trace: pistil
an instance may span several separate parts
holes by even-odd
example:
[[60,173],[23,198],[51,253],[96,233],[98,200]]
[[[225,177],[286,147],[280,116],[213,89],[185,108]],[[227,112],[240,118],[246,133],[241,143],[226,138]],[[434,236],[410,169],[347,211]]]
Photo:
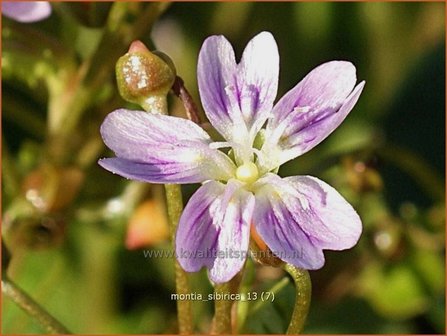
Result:
[[236,175],[237,179],[243,182],[250,184],[254,182],[258,179],[259,176],[259,172],[257,166],[252,162],[246,162],[237,168],[236,173]]

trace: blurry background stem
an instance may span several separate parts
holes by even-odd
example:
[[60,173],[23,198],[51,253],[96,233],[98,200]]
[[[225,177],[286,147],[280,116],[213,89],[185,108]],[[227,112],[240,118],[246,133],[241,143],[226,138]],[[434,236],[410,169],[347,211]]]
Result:
[[307,270],[301,269],[290,264],[285,264],[284,268],[291,276],[295,282],[296,292],[295,304],[291,319],[287,330],[287,334],[297,334],[301,332],[307,317],[310,305],[311,297],[311,282],[309,274]]
[[43,308],[37,303],[27,294],[5,276],[4,276],[2,280],[2,293],[13,301],[22,309],[28,314],[36,319],[41,325],[48,333],[65,334],[70,334],[67,328],[66,328]]
[[379,156],[395,165],[412,177],[415,182],[435,201],[442,201],[445,197],[445,192],[444,188],[445,184],[441,176],[437,174],[435,169],[428,164],[422,157],[410,150],[397,145],[388,143],[387,146],[383,146],[377,152]]

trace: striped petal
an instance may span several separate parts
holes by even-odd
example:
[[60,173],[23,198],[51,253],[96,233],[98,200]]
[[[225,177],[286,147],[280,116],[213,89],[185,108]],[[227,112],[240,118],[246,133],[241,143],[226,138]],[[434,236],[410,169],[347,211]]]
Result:
[[356,244],[360,236],[362,228],[360,218],[350,204],[334,189],[324,182],[314,177],[306,176],[298,176],[281,179],[278,175],[269,174],[257,182],[255,194],[256,202],[253,221],[258,233],[274,253],[281,259],[296,266],[307,269],[318,269],[324,265],[323,249],[340,250],[351,248]]
[[204,267],[208,267],[210,279],[216,283],[227,282],[239,272],[244,264],[247,253],[249,241],[249,226],[251,221],[254,205],[254,196],[250,193],[241,188],[241,183],[235,180],[230,180],[227,185],[213,181],[207,182],[192,196],[185,209],[180,220],[176,238],[176,251],[179,262],[186,271],[193,272],[197,271]]
[[192,196],[189,200],[181,216],[176,234],[176,253],[178,261],[184,270],[188,272],[197,272],[203,267],[211,268],[215,259],[216,243],[219,232],[219,228],[213,221],[213,215],[220,197],[224,191],[225,187],[222,183],[214,181],[209,181],[199,188]]
[[200,51],[198,65],[198,82],[202,103],[208,118],[214,127],[230,142],[251,145],[255,135],[265,122],[272,108],[277,91],[279,68],[279,56],[276,43],[272,35],[267,32],[262,32],[253,38],[247,45],[243,53],[240,64],[236,64],[234,51],[230,43],[222,36],[213,36],[206,39]]
[[332,61],[321,65],[313,70],[298,84],[281,98],[274,108],[267,127],[266,142],[262,150],[265,156],[274,156],[277,160],[274,164],[278,166],[285,162],[305,153],[320,143],[340,125],[355,105],[363,89],[365,82],[361,83],[354,88],[356,81],[356,69],[350,62],[342,61]]
[[101,134],[106,145],[115,152],[118,158],[105,159],[98,161],[101,166],[115,173],[128,178],[155,183],[196,183],[211,179],[220,180],[227,180],[232,177],[235,169],[234,165],[224,153],[210,147],[211,140],[206,132],[191,121],[174,117],[146,113],[141,111],[117,110],[108,115],[101,127]]

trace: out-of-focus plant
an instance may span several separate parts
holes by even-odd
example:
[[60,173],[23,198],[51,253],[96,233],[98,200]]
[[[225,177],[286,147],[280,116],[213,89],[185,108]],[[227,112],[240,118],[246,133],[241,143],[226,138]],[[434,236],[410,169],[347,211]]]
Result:
[[[126,104],[118,95],[113,73],[116,60],[125,53],[132,41],[138,39],[169,54],[196,101],[195,70],[199,46],[206,37],[217,33],[225,35],[233,42],[238,56],[248,39],[259,31],[268,30],[275,35],[282,56],[279,93],[285,93],[299,77],[316,65],[335,58],[352,60],[368,83],[368,95],[364,96],[351,120],[313,151],[281,167],[282,175],[312,174],[321,177],[340,191],[358,211],[364,224],[364,235],[354,251],[341,254],[326,253],[326,268],[311,273],[313,300],[305,330],[310,333],[442,333],[445,329],[445,245],[444,139],[445,3],[175,3],[161,16],[168,4],[95,2],[69,3],[52,2],[52,16],[36,23],[18,23],[4,16],[2,20],[2,235],[11,253],[11,260],[3,271],[36,301],[74,333],[174,333],[178,330],[175,314],[173,271],[164,258],[149,258],[140,250],[128,251],[123,244],[137,225],[150,225],[164,207],[160,191],[153,187],[120,179],[101,171],[94,163],[101,156],[107,156],[97,129],[107,113]],[[289,323],[295,297],[293,284],[282,271],[269,266],[255,267],[249,259],[239,292],[275,292],[275,302],[238,301],[231,312],[238,317],[237,331],[249,333],[283,333]],[[5,298],[2,309],[2,332],[7,333],[48,333]],[[212,322],[212,306],[208,301],[194,301],[194,323],[199,332],[209,332]],[[156,243],[143,235],[132,241],[149,245],[144,253],[169,251],[163,223]],[[205,295],[213,290],[203,272],[190,277],[191,290]],[[180,100],[169,100],[172,114],[184,117],[184,108]],[[185,201],[191,196],[195,188],[187,186],[182,190]],[[136,219],[148,216],[144,224]]]
[[[114,86],[113,70],[118,57],[123,54],[131,41],[150,32],[152,24],[169,4],[163,3],[117,3],[105,6],[93,3],[80,5],[93,14],[97,6],[109,14],[99,27],[84,26],[77,12],[72,10],[70,4],[53,3],[53,16],[40,26],[20,23],[4,18],[2,33],[3,44],[2,63],[3,80],[12,83],[6,90],[3,112],[4,118],[36,135],[40,143],[13,141],[12,145],[19,148],[17,161],[8,148],[12,139],[4,139],[2,156],[6,164],[3,173],[6,210],[3,215],[2,232],[15,260],[20,261],[24,245],[29,247],[61,245],[68,231],[67,222],[73,220],[69,210],[84,184],[85,172],[95,160],[102,148],[93,122],[103,114],[104,108],[117,105],[118,101]],[[143,195],[144,188],[138,187],[139,191],[131,193],[126,200],[121,202],[126,208],[120,212],[131,212]],[[24,102],[17,90],[27,91],[40,107],[32,106]],[[26,3],[3,8],[6,10],[24,13]],[[45,110],[44,105],[48,107],[45,117],[35,111],[39,108]],[[110,212],[106,204],[104,211]]]

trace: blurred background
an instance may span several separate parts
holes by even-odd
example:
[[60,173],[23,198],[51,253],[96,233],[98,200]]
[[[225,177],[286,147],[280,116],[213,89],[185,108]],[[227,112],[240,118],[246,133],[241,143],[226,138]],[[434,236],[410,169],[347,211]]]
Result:
[[[264,30],[272,31],[279,46],[281,68],[278,98],[318,65],[331,59],[349,60],[356,65],[359,80],[366,80],[366,87],[357,105],[340,128],[315,149],[282,167],[279,175],[310,174],[325,180],[342,193],[357,209],[363,221],[364,232],[358,245],[350,251],[325,253],[327,261],[322,270],[312,271],[313,297],[305,333],[445,333],[445,3],[309,3],[113,3],[52,3],[53,14],[43,22],[24,24],[2,17],[2,238],[11,255],[9,263],[3,260],[3,271],[74,333],[111,333],[144,334],[177,332],[175,302],[170,299],[174,290],[173,259],[148,258],[144,251],[170,250],[162,187],[125,180],[102,169],[96,163],[98,158],[113,155],[104,146],[99,134],[99,125],[108,113],[119,107],[138,108],[123,101],[117,93],[114,70],[117,59],[126,52],[135,38],[169,55],[197,102],[196,62],[201,43],[210,34],[223,34],[232,42],[239,57],[249,38]],[[258,301],[237,303],[238,328],[241,333],[285,333],[293,307],[294,285],[280,269],[256,265],[249,259],[241,291],[272,291],[276,294],[274,303]],[[2,301],[2,333],[41,333],[45,331],[5,296]],[[213,312],[212,302],[197,302],[193,303],[197,332],[208,332]],[[192,291],[206,295],[213,291],[204,270],[191,276]],[[185,117],[181,103],[173,97],[169,106],[173,114]],[[198,186],[185,186],[183,190],[185,201]]]

